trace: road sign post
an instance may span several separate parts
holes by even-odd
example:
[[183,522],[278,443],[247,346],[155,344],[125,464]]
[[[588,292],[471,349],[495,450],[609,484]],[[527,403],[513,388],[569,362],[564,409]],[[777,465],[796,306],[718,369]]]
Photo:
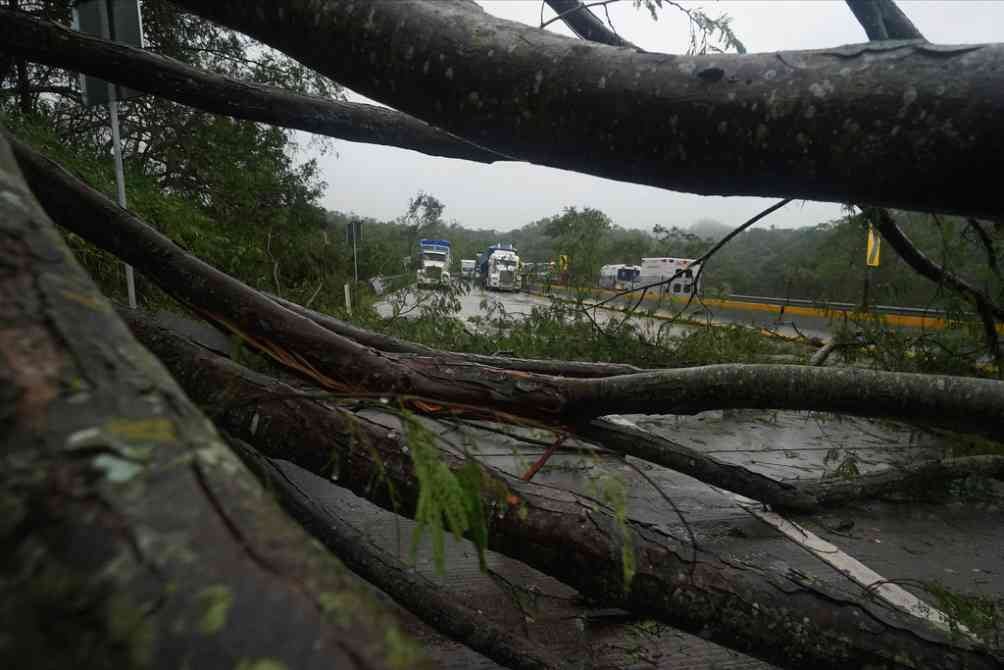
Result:
[[[73,26],[78,31],[125,43],[142,48],[143,44],[141,15],[138,0],[82,0],[73,6]],[[118,101],[142,94],[97,78],[81,75],[81,90],[84,104],[90,106],[108,104],[113,147],[118,205],[125,210],[127,206],[118,109]],[[137,305],[133,267],[124,262],[129,306],[134,309]]]

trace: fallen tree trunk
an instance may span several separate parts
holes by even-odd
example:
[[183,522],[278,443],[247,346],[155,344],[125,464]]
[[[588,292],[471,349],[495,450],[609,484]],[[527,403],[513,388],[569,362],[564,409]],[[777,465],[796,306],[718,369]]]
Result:
[[176,5],[250,35],[363,94],[508,156],[603,177],[697,193],[801,198],[999,217],[1002,203],[981,185],[984,174],[1004,171],[999,120],[1004,113],[1004,45],[937,46],[921,42],[887,42],[810,51],[742,55],[674,56],[589,44],[490,16],[472,3],[443,0],[370,3],[334,0],[323,3],[178,0]]
[[[486,512],[488,546],[570,584],[595,600],[651,615],[721,643],[791,668],[845,668],[849,664],[887,668],[997,668],[1002,660],[968,639],[954,639],[929,624],[876,604],[865,590],[851,584],[838,588],[787,570],[734,563],[681,541],[659,529],[627,519],[618,524],[615,513],[597,501],[558,489],[525,482],[479,465],[481,502]],[[388,428],[316,399],[296,399],[297,391],[171,335],[137,313],[128,316],[135,334],[158,355],[218,424],[267,455],[291,460],[397,513],[412,515],[420,492],[405,439],[400,429]],[[454,452],[440,451],[441,461],[456,473],[468,463]],[[625,578],[624,552],[633,557],[633,577]]]
[[826,478],[815,480],[779,481],[732,463],[728,463],[643,429],[619,417],[609,417],[596,420],[577,431],[578,435],[614,451],[648,461],[688,475],[703,482],[744,496],[775,508],[808,512],[861,500],[895,496],[920,490],[926,485],[974,476],[999,477],[1004,471],[1004,456],[994,455],[950,458],[917,462],[880,471],[847,478]]
[[209,112],[296,129],[349,141],[393,146],[432,155],[488,163],[508,159],[492,151],[479,147],[419,120],[394,110],[362,103],[353,103],[299,94],[278,88],[218,75],[142,49],[71,30],[20,11],[0,9],[0,50],[40,63],[86,74]]
[[[369,597],[363,585],[327,553],[311,545],[309,537],[274,504],[154,358],[138,345],[73,257],[22,180],[5,140],[0,136],[0,455],[4,461],[0,473],[0,666],[42,668],[131,668],[232,667],[367,668],[398,667],[392,661],[415,650],[401,633],[395,619]],[[262,611],[282,612],[282,617],[261,617]]]
[[507,414],[571,426],[608,414],[655,413],[694,413],[711,409],[735,408],[813,410],[926,422],[965,432],[978,431],[999,439],[1004,421],[1004,381],[852,369],[829,369],[789,365],[715,365],[591,379],[569,378],[514,371],[432,355],[384,353],[343,337],[290,310],[196,258],[58,166],[16,140],[11,142],[32,187],[43,200],[50,215],[65,227],[135,266],[169,294],[286,366],[330,390],[360,394],[380,393],[437,404],[446,411],[488,415]]
[[278,499],[287,511],[356,573],[389,595],[399,604],[442,633],[506,667],[516,670],[570,670],[579,667],[543,647],[519,636],[507,633],[477,610],[462,603],[457,595],[442,588],[420,574],[410,565],[377,546],[340,510],[318,505],[284,474],[278,466],[242,440],[229,436],[228,442]]
[[456,363],[471,363],[521,372],[528,372],[565,377],[584,378],[595,378],[643,372],[644,369],[632,365],[615,363],[549,360],[543,359],[528,359],[444,351],[374,332],[314,311],[270,294],[273,300],[282,306],[309,319],[328,330],[380,351],[391,353],[407,353],[441,357]]

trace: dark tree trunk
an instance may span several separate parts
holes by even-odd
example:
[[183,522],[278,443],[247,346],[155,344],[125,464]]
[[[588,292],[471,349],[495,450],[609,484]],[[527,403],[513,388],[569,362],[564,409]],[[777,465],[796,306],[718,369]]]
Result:
[[1004,171],[1004,136],[995,120],[1004,115],[1004,45],[941,46],[900,42],[849,46],[816,51],[745,55],[669,56],[588,44],[492,17],[470,3],[449,0],[375,3],[336,1],[322,3],[178,0],[182,7],[258,38],[360,92],[501,153],[537,163],[623,180],[698,193],[793,197],[992,216],[1004,213],[1000,200],[982,186],[985,175]]
[[471,144],[405,114],[377,106],[302,95],[281,89],[213,74],[145,50],[83,34],[23,13],[0,9],[0,49],[34,61],[98,77],[205,111],[302,130],[350,141],[390,145],[434,155],[489,163],[507,158]]
[[846,0],[847,4],[865,31],[869,41],[881,41],[893,39],[924,39],[922,34],[892,0]]
[[[627,520],[619,525],[613,512],[596,501],[562,490],[523,481],[481,466],[482,504],[487,511],[489,547],[562,580],[597,601],[645,613],[737,649],[792,668],[845,668],[850,664],[886,668],[997,668],[1002,659],[966,640],[953,640],[927,623],[876,604],[870,594],[853,585],[842,588],[817,582],[781,567],[759,567],[728,562],[714,554],[684,543],[651,526]],[[412,515],[419,491],[403,430],[384,426],[316,399],[295,399],[297,391],[174,336],[135,313],[127,317],[138,338],[150,347],[220,426],[270,456],[284,458],[324,476],[391,510]],[[623,546],[631,547],[636,571],[631,582],[624,582]],[[444,463],[456,472],[466,463],[456,452],[440,451]]]
[[286,308],[197,259],[59,167],[16,141],[11,141],[30,183],[55,221],[135,266],[167,292],[277,361],[330,390],[362,394],[384,393],[424,402],[445,403],[448,411],[484,416],[505,413],[571,426],[611,413],[687,413],[726,408],[763,408],[825,411],[928,422],[963,431],[978,431],[998,438],[1004,421],[1004,381],[897,373],[848,368],[837,370],[787,365],[716,365],[591,379],[558,377],[456,361],[448,356],[384,353],[343,337]]
[[[370,599],[361,582],[327,554],[310,543],[309,536],[280,510],[159,364],[131,335],[76,262],[24,183],[5,140],[0,135],[0,453],[3,459],[0,477],[0,666],[11,668],[101,668],[258,667],[267,660],[292,668],[388,668],[393,654],[415,648],[399,634],[396,620]],[[387,648],[387,638],[403,639],[397,649]]]
[[[15,62],[17,75],[17,87],[19,107],[21,114],[26,116],[32,112],[32,103],[29,90],[29,80],[28,76],[27,63],[24,58],[17,58]],[[8,5],[10,12],[0,9],[3,14],[13,14],[19,10],[19,0],[8,0]],[[0,21],[4,20],[0,17]],[[18,13],[19,16],[23,14]]]

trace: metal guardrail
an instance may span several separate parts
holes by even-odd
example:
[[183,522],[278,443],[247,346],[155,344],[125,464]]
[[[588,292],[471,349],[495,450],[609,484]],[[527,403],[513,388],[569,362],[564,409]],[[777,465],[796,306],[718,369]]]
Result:
[[[733,301],[776,305],[781,307],[786,305],[810,307],[821,309],[826,309],[834,311],[855,311],[860,309],[860,305],[853,303],[816,301],[803,299],[779,298],[733,294],[728,294],[726,298]],[[945,310],[929,308],[883,305],[874,305],[869,307],[869,311],[881,313],[936,317],[941,319],[947,315]]]

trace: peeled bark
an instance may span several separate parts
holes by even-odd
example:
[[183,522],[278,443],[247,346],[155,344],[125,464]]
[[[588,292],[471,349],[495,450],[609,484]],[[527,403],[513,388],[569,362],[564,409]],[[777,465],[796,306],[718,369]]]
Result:
[[[653,526],[627,520],[620,526],[613,512],[595,500],[563,490],[522,481],[491,468],[481,467],[483,504],[487,515],[489,547],[568,583],[599,602],[644,613],[726,645],[791,668],[845,668],[849,665],[889,668],[997,668],[1001,659],[967,639],[954,639],[925,622],[876,604],[870,594],[850,583],[838,588],[781,567],[761,567],[724,560],[711,552],[687,545]],[[419,492],[405,438],[400,432],[314,399],[295,399],[295,390],[177,338],[134,313],[128,320],[138,337],[151,348],[218,424],[268,455],[291,460],[397,513],[411,515]],[[628,584],[622,559],[625,544],[631,548],[637,570]],[[441,451],[442,461],[455,472],[466,463],[453,452]]]
[[360,103],[352,103],[298,94],[282,89],[214,74],[142,49],[84,34],[20,12],[0,9],[0,50],[37,62],[93,76],[209,112],[296,129],[349,141],[395,146],[431,155],[489,163],[507,158],[458,138],[414,118],[391,109]]
[[992,191],[982,187],[984,175],[1004,171],[1001,128],[994,120],[1004,116],[1004,45],[937,46],[924,43],[888,42],[811,51],[745,55],[674,56],[642,53],[570,39],[493,17],[468,3],[440,0],[370,3],[335,1],[317,3],[178,0],[178,4],[195,13],[247,33],[364,94],[484,146],[516,158],[609,178],[703,194],[773,196],[845,202],[998,217],[1004,210]]
[[15,140],[12,144],[30,183],[55,221],[136,267],[168,293],[284,365],[327,389],[348,393],[394,395],[406,402],[484,418],[502,413],[571,426],[608,414],[653,413],[694,413],[710,409],[762,408],[823,411],[928,422],[966,432],[976,431],[999,438],[1004,421],[1004,382],[957,377],[895,373],[851,368],[836,370],[787,365],[719,365],[658,371],[593,379],[571,378],[514,371],[432,355],[383,353],[337,334],[284,307],[194,257],[59,167]]
[[[4,459],[0,474],[0,666],[40,668],[121,668],[244,667],[355,668],[412,667],[401,655],[415,652],[387,611],[373,602],[358,579],[309,541],[309,537],[277,507],[156,360],[135,341],[76,261],[22,180],[5,140],[0,136],[0,453]],[[281,616],[263,617],[262,612],[281,612]]]

